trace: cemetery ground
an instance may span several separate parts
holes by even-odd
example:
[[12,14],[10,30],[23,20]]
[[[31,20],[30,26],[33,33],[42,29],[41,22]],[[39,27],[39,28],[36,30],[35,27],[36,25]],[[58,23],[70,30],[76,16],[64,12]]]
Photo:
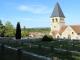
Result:
[[0,38],[0,45],[1,43],[0,47],[2,45],[14,48],[20,49],[21,51],[25,51],[37,54],[38,55],[48,57],[54,59],[53,57],[57,57],[58,59],[69,60],[80,60],[80,40],[76,40],[64,39],[54,39],[51,41],[42,41],[42,38],[36,38],[32,39],[34,38],[30,39],[31,38],[20,40],[22,39],[16,40],[14,40],[10,38]]

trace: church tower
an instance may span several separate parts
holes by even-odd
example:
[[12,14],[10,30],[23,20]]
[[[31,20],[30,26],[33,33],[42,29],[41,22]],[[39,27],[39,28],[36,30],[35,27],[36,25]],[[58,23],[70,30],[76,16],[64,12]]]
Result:
[[65,17],[62,11],[58,2],[57,2],[52,13],[51,18],[50,16],[51,22],[51,32],[50,33],[53,31],[59,31],[61,27],[65,25],[64,17],[65,19]]

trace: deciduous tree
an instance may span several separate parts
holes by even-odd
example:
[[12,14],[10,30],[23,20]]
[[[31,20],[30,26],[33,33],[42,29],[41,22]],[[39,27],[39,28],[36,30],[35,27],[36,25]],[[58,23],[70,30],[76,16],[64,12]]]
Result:
[[5,24],[5,36],[8,37],[13,37],[15,34],[15,30],[13,26],[10,21],[7,21]]

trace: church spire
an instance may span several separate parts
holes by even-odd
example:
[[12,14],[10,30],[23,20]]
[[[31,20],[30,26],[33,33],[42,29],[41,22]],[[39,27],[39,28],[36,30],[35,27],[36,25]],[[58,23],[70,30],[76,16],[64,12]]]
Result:
[[52,13],[51,18],[54,17],[64,17],[65,19],[65,17],[62,11],[58,2],[57,2],[54,9]]

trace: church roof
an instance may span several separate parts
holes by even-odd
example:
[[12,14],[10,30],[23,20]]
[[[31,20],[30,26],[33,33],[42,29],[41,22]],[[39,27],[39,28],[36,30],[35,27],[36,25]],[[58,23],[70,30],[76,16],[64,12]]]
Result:
[[65,26],[61,27],[61,28],[59,32],[59,34],[63,33],[67,27],[68,26]]
[[80,32],[80,25],[72,25],[70,26],[78,35]]
[[[80,34],[80,25],[70,25],[71,28],[78,34]],[[59,33],[63,33],[67,27],[68,26],[64,26],[60,29]]]
[[52,31],[53,36],[56,36],[57,33],[62,34],[65,30],[67,27],[68,26],[64,26],[62,27],[61,27],[60,31]]
[[54,17],[64,17],[65,19],[65,17],[60,7],[59,3],[58,2],[55,6],[55,7],[52,13],[51,18]]

